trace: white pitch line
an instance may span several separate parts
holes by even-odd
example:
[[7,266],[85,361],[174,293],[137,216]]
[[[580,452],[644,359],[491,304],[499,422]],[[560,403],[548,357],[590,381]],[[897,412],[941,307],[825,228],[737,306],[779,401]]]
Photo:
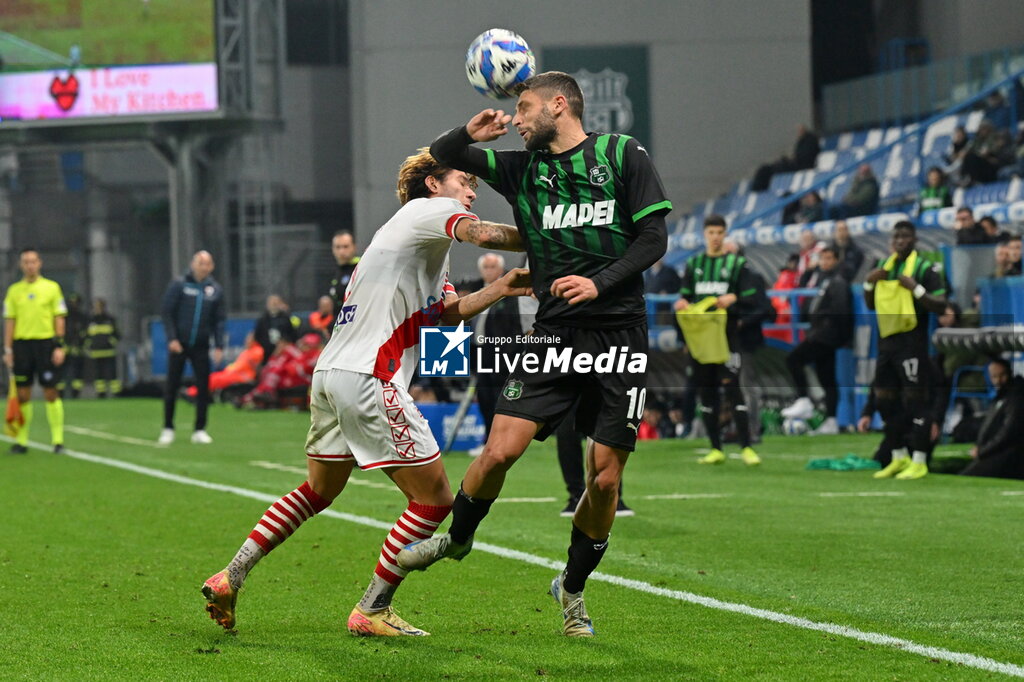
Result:
[[903,496],[907,493],[898,491],[865,491],[861,492],[826,492],[816,493],[821,497],[892,497]]
[[1024,495],[1024,490],[1015,490],[1013,491],[1003,491],[999,494],[1006,496],[1019,496]]
[[160,444],[152,440],[148,440],[118,435],[106,432],[70,425],[64,425],[65,430],[69,432],[91,437],[135,445],[141,445],[165,450],[168,446]]
[[[649,594],[714,609],[736,613],[814,631],[822,632],[872,644],[891,647],[930,658],[942,660],[978,669],[1024,678],[1024,666],[997,661],[986,657],[918,644],[913,641],[831,623],[824,623],[737,603],[729,602],[689,592],[665,589],[640,581],[603,573],[595,572],[589,578]],[[163,480],[236,495],[268,503],[277,502],[278,496],[227,485],[213,483],[123,461],[65,449],[65,456],[75,459],[121,469]],[[474,546],[476,550],[558,571],[564,567],[564,560],[558,561],[478,541]],[[382,530],[391,530],[393,523],[327,509],[319,514]],[[45,444],[30,442],[31,447],[45,448]]]
[[715,499],[728,497],[731,495],[725,494],[686,494],[679,493],[675,494],[658,494],[641,496],[641,499],[648,500],[674,500],[697,499]]

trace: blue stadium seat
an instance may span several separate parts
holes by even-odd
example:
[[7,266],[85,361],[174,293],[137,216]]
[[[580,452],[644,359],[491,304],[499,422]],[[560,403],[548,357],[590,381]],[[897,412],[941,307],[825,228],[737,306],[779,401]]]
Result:
[[772,176],[768,190],[777,194],[780,194],[787,191],[790,191],[795,174],[794,172],[784,172],[780,173],[777,173]]
[[981,185],[977,185],[965,189],[963,196],[963,202],[971,206],[990,203],[1000,203],[1006,201],[1010,185],[1009,181],[998,182]]

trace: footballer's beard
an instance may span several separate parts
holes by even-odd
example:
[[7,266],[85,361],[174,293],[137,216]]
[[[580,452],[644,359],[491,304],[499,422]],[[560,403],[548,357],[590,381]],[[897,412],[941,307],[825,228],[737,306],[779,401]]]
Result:
[[545,107],[537,118],[533,126],[528,139],[524,140],[525,147],[529,151],[540,151],[549,149],[557,134],[557,129],[554,118]]

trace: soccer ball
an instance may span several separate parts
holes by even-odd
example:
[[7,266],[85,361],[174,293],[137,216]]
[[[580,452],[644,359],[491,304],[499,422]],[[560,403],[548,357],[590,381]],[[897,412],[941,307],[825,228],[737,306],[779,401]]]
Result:
[[513,90],[515,86],[535,74],[535,58],[526,41],[519,35],[506,29],[494,28],[479,35],[470,45],[466,57],[466,72],[469,82],[478,92],[494,99],[503,99],[515,96]]
[[786,418],[783,422],[782,428],[784,435],[802,435],[807,433],[809,429],[807,421],[799,418]]

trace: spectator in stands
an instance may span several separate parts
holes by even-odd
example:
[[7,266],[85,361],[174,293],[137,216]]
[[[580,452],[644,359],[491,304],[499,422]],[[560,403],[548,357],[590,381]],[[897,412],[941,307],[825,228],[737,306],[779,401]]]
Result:
[[799,236],[799,245],[800,249],[797,266],[797,270],[798,276],[801,276],[807,271],[817,266],[818,255],[825,244],[819,241],[813,231],[809,229],[804,229]]
[[690,428],[690,423],[686,420],[684,411],[680,405],[671,405],[668,411],[668,420],[670,428],[663,436],[667,438],[683,438],[688,435]]
[[811,223],[819,221],[824,218],[824,207],[822,199],[820,195],[817,191],[811,191],[801,197],[799,201],[799,206],[794,216],[794,222],[799,223]]
[[866,163],[859,166],[854,179],[849,189],[839,204],[832,207],[829,212],[830,218],[837,219],[874,214],[878,212],[879,198],[879,183],[870,165]]
[[1009,232],[1000,230],[998,223],[993,216],[988,215],[981,218],[978,222],[985,231],[987,241],[990,243],[1005,243],[1011,236]]
[[845,220],[837,220],[834,226],[834,239],[831,245],[838,253],[840,272],[847,281],[852,283],[858,274],[865,259],[865,254],[856,244],[850,235],[849,229]]
[[670,294],[674,295],[678,293],[681,283],[681,279],[675,269],[666,265],[663,259],[659,260],[644,273],[645,293],[650,294]]
[[1010,363],[1002,359],[993,359],[988,366],[989,377],[997,392],[995,398],[984,416],[976,444],[971,449],[972,463],[963,471],[962,475],[1024,479],[1024,379],[1013,375]]
[[317,309],[311,313],[308,319],[309,328],[322,336],[325,340],[330,337],[332,326],[334,319],[334,302],[330,296],[324,295],[318,299]]
[[659,439],[661,435],[658,427],[662,417],[661,412],[657,407],[652,406],[644,408],[641,422],[638,428],[637,440],[650,440]]
[[817,135],[805,125],[801,124],[797,127],[798,136],[794,148],[792,156],[784,156],[772,163],[762,165],[756,171],[751,183],[751,191],[761,192],[768,189],[772,175],[776,173],[797,171],[813,168],[820,150],[820,145]]
[[1022,239],[1020,235],[1011,234],[1006,242],[1012,266],[1012,276],[1018,276],[1022,274]]
[[994,278],[1000,278],[1019,275],[1019,271],[1014,272],[1014,264],[1011,259],[1010,251],[1007,242],[997,243],[994,250],[994,270],[990,273],[989,277]]
[[806,286],[818,288],[819,294],[808,301],[804,319],[810,323],[805,339],[787,355],[786,364],[793,378],[798,397],[792,405],[782,410],[783,417],[807,419],[814,415],[814,405],[809,397],[806,368],[813,363],[819,383],[825,391],[825,420],[814,433],[822,435],[839,433],[836,418],[838,399],[835,356],[838,349],[848,344],[853,332],[852,299],[849,284],[841,272],[837,249],[827,246],[820,254],[818,267],[810,273]]
[[[772,285],[771,289],[781,291],[795,288],[799,279],[797,268],[799,261],[799,253],[793,253],[788,256],[786,261],[780,269],[776,280]],[[781,325],[788,324],[792,321],[792,310],[789,296],[776,296],[771,298],[771,302],[776,314],[776,323]],[[788,343],[796,343],[789,331],[782,329],[776,329],[764,333],[764,335]]]
[[284,337],[279,340],[273,353],[260,372],[257,385],[254,389],[241,398],[237,406],[250,409],[266,409],[285,406],[291,398],[294,404],[305,404],[314,369],[322,347],[322,338],[317,334],[312,333],[304,335],[296,344]]
[[963,155],[967,152],[968,138],[964,126],[957,126],[954,130],[950,142],[950,147],[944,156],[946,163],[945,173],[951,176],[959,173],[959,169],[963,159]]
[[919,193],[917,211],[918,215],[925,212],[953,206],[952,195],[946,177],[942,170],[936,166],[928,169],[926,183]]
[[260,344],[264,351],[264,360],[267,361],[274,353],[279,341],[283,339],[293,344],[298,338],[298,328],[300,324],[300,319],[290,314],[288,305],[281,296],[273,294],[267,297],[264,314],[258,319],[254,329],[254,335],[256,342]]
[[1009,130],[1013,125],[1011,110],[1002,92],[996,89],[986,97],[984,111],[985,111],[984,118],[992,124],[997,129],[1002,129]]
[[956,245],[979,244],[983,244],[988,242],[987,234],[982,226],[975,222],[972,208],[968,206],[961,206],[956,213],[954,229],[956,233]]
[[967,146],[960,169],[960,184],[965,187],[980,183],[996,182],[999,169],[1014,162],[1014,153],[1011,135],[1007,129],[995,127],[988,119],[982,121],[976,134]]

